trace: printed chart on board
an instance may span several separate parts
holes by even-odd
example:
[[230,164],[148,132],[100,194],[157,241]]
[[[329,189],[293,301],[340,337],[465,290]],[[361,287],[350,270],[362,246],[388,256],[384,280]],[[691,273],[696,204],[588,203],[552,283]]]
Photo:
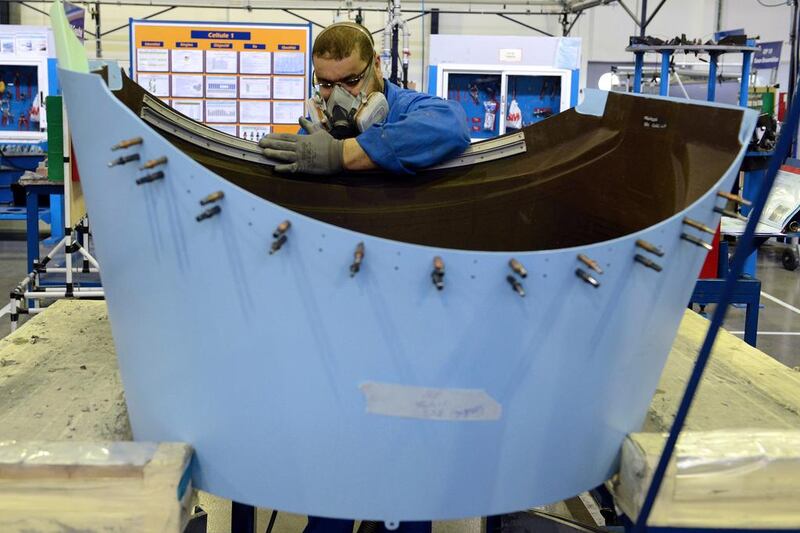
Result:
[[270,132],[297,132],[298,118],[305,113],[304,105],[310,90],[310,24],[230,24],[165,21],[154,22],[133,20],[130,25],[131,77],[146,90],[186,116],[222,132],[255,142]]

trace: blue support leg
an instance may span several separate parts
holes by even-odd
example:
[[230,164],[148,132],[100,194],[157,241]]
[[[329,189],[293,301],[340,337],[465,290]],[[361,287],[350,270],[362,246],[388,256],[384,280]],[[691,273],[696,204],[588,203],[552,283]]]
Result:
[[714,53],[710,53],[709,62],[708,87],[707,88],[707,100],[711,102],[715,101],[716,93],[716,84],[718,61],[718,54]]
[[641,93],[642,76],[643,70],[644,52],[635,52],[635,66],[633,86],[633,93],[637,94]]
[[50,239],[54,244],[59,242],[64,236],[64,194],[50,194],[50,201],[51,225],[51,235]]
[[741,79],[740,84],[739,105],[743,107],[747,107],[748,99],[749,78],[750,76],[751,70],[752,52],[746,50],[743,54],[742,76]]
[[759,281],[753,280],[754,284],[754,288],[752,291],[752,300],[746,304],[745,329],[744,327],[745,333],[744,338],[745,342],[756,348],[757,338],[760,299],[760,291],[761,285]]
[[662,51],[660,79],[659,94],[662,96],[669,96],[670,77],[669,69],[670,65],[671,51]]
[[253,506],[233,501],[231,509],[231,533],[255,533],[256,519],[256,510]]
[[26,190],[26,229],[27,251],[27,272],[32,272],[34,260],[39,259],[39,242],[38,219],[39,198],[36,191]]

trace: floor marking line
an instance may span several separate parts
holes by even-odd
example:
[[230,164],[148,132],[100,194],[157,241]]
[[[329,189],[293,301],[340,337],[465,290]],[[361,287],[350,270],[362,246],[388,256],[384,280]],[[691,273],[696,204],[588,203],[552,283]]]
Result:
[[11,304],[11,302],[1,309],[0,310],[0,318],[1,318],[7,314],[10,314]]
[[800,309],[789,304],[761,290],[761,296],[776,303],[781,306],[795,313],[800,314]]

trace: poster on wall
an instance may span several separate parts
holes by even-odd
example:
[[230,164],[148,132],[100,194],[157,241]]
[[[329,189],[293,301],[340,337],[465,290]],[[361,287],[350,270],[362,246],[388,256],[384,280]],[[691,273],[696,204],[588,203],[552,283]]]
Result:
[[311,24],[239,24],[133,20],[130,25],[131,77],[150,93],[170,103],[174,109],[195,120],[228,134],[255,141],[271,132],[297,132],[298,118],[304,114],[304,104],[310,93]]

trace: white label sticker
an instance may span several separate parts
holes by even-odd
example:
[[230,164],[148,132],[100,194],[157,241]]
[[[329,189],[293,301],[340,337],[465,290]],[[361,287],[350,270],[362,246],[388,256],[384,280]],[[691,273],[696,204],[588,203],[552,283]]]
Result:
[[499,61],[504,62],[522,62],[522,49],[499,49]]
[[452,421],[486,421],[499,420],[502,413],[502,406],[484,391],[479,389],[444,389],[371,382],[365,382],[359,388],[365,396],[367,404],[367,412],[372,414],[429,420]]

